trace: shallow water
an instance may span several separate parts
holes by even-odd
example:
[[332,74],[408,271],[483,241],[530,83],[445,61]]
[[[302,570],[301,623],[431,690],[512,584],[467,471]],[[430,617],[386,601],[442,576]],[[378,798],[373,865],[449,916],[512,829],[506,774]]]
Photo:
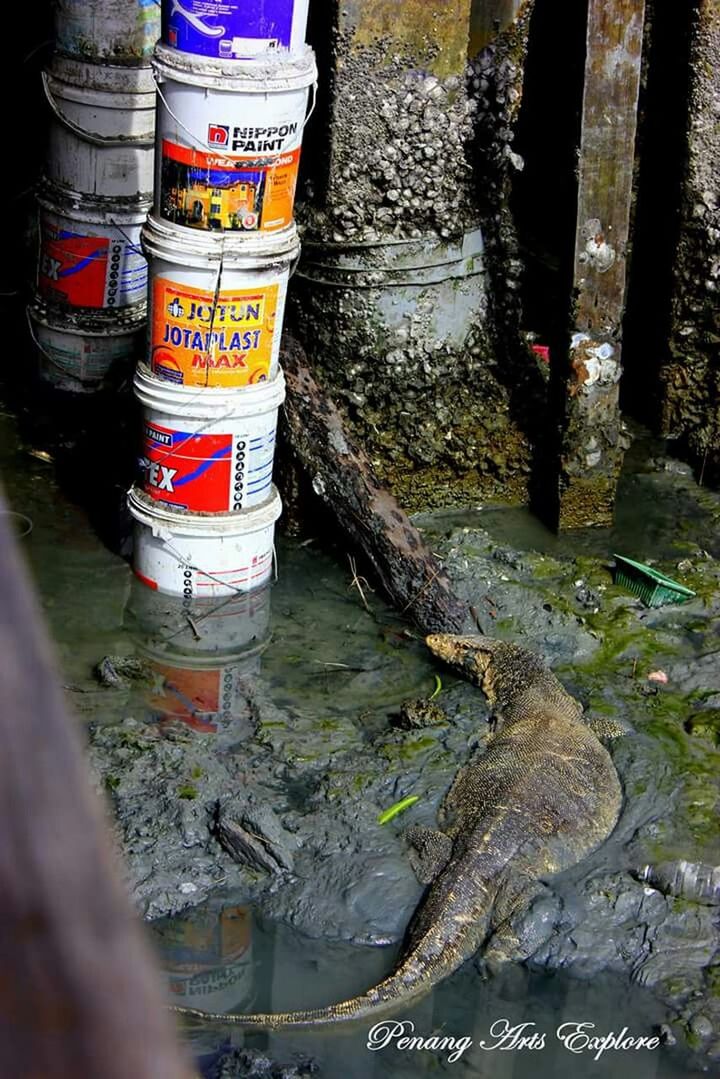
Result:
[[[550,975],[512,966],[488,982],[481,982],[470,963],[425,1000],[378,1024],[367,1021],[334,1030],[267,1034],[188,1026],[188,1038],[197,1059],[209,1062],[222,1046],[242,1044],[266,1052],[275,1060],[285,1064],[298,1052],[315,1058],[324,1077],[355,1079],[386,1076],[396,1079],[447,1072],[486,1079],[549,1079],[560,1076],[587,1076],[599,1079],[627,1076],[636,1079],[677,1079],[702,1074],[686,1067],[681,1055],[666,1047],[606,1049],[596,1061],[586,1038],[610,1034],[651,1038],[664,1017],[662,1006],[650,995],[609,974],[583,982],[561,972]],[[237,903],[246,918],[245,951],[225,963],[198,950],[196,973],[190,976],[192,956],[186,945],[193,935],[190,923],[203,919],[203,912],[195,911],[188,921],[178,919],[157,923],[158,946],[175,1002],[205,1009],[252,1011],[314,1007],[345,998],[374,984],[389,969],[396,949],[360,949],[305,940],[283,925],[267,924],[237,897],[228,897],[226,910]],[[400,1036],[429,1038],[434,1035],[455,1040],[445,1048],[398,1047]],[[217,902],[204,910],[209,918],[222,916]],[[397,1023],[414,1023],[400,1032]],[[458,1040],[471,1039],[464,1051]],[[461,1048],[458,1059],[447,1059]]]
[[[415,1021],[415,1034],[471,1037],[474,1043],[455,1063],[431,1050],[367,1049],[368,1024],[353,1032],[270,1035],[190,1028],[187,1036],[209,1074],[213,1056],[225,1042],[253,1046],[284,1062],[294,1050],[314,1056],[326,1077],[415,1076],[449,1071],[470,1076],[523,1079],[570,1075],[674,1079],[688,1074],[681,1052],[668,1049],[609,1051],[597,1062],[562,1045],[554,1034],[560,1023],[595,1023],[595,1032],[620,1031],[649,1036],[666,1014],[649,992],[609,975],[587,981],[512,967],[491,982],[481,984],[471,964],[438,988],[426,1001],[399,1017]],[[315,547],[279,543],[280,578],[271,595],[271,638],[252,672],[276,705],[316,728],[325,725],[329,747],[338,738],[370,739],[405,698],[426,695],[433,688],[434,670],[418,637],[363,584],[364,600],[340,554],[335,559]],[[109,552],[94,535],[82,510],[68,501],[55,482],[52,464],[29,455],[27,447],[18,447],[13,419],[0,416],[0,467],[9,504],[18,515],[19,533],[32,521],[32,532],[21,540],[54,641],[63,680],[76,711],[85,719],[112,724],[129,713],[148,719],[168,704],[149,704],[146,691],[119,696],[99,686],[91,671],[103,655],[133,653],[139,645],[127,612],[132,577],[125,561]],[[216,1009],[271,1010],[327,1004],[369,987],[390,968],[395,949],[354,947],[304,938],[282,924],[263,921],[242,895],[224,896],[193,912],[189,923],[205,925],[199,933],[182,920],[162,923],[163,961],[176,1001],[186,995],[188,1004]],[[709,495],[701,507],[684,489],[692,481],[674,472],[644,471],[641,465],[624,482],[615,528],[556,539],[523,509],[498,507],[421,519],[430,536],[479,523],[499,542],[553,554],[583,553],[608,557],[615,551],[637,558],[679,558],[699,546],[718,556],[717,499]],[[481,1048],[480,1041],[495,1044],[499,1022],[536,1024],[523,1033],[545,1033],[543,1048]],[[234,923],[224,946],[214,928],[223,908],[235,908]],[[305,792],[284,790],[288,804],[301,805]]]

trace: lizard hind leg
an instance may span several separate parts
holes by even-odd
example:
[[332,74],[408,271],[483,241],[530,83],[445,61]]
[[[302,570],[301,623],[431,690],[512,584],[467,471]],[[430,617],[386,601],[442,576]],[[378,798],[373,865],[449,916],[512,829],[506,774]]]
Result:
[[[539,881],[526,881],[519,885],[502,887],[498,894],[493,914],[493,929],[482,956],[482,965],[486,974],[494,974],[508,962],[523,962],[538,950],[554,933],[554,919],[546,917],[550,913],[545,907],[552,907],[552,892]],[[540,907],[529,921],[526,916],[531,907],[539,900],[542,895],[546,901],[540,901]]]
[[404,836],[410,847],[409,857],[411,865],[420,883],[425,884],[431,884],[447,864],[451,856],[453,843],[451,839],[444,832],[420,825],[414,825],[405,831]]

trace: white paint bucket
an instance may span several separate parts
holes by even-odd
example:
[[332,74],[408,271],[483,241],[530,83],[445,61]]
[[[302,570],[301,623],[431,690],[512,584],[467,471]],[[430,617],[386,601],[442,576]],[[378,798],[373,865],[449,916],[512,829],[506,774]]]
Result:
[[139,64],[146,63],[159,36],[161,27],[160,8],[156,0],[54,0],[56,49],[61,53],[82,58],[88,61],[118,64]]
[[128,494],[128,507],[136,523],[135,532],[134,568],[136,575],[150,587],[167,594],[187,597],[218,597],[251,590],[267,584],[272,573],[274,525],[281,512],[281,500],[275,489],[271,500],[258,507],[239,514],[219,515],[200,515],[173,511],[155,502],[134,487]]
[[153,187],[155,96],[150,69],[91,65],[55,57],[50,72],[44,74],[46,95],[52,111],[47,158],[46,175],[51,182],[74,192],[108,198],[151,199]]
[[259,505],[271,497],[273,463],[278,410],[285,397],[285,381],[281,370],[270,380],[238,390],[206,389],[176,385],[155,378],[142,365],[135,374],[134,392],[144,409],[142,464],[144,475],[142,487],[146,494],[161,504],[193,512],[226,513]]
[[153,64],[158,84],[158,142],[155,217],[198,231],[273,232],[291,225],[309,87],[317,82],[317,69],[313,52],[309,48],[286,62],[219,62],[178,52],[158,45]]
[[309,0],[256,0],[251,5],[245,0],[163,0],[162,23],[162,34],[165,44],[188,53],[224,59],[243,59],[257,57],[267,53],[296,52],[304,46],[308,14]]
[[39,212],[39,228],[38,291],[45,300],[80,308],[119,308],[147,302],[147,264],[140,245],[140,230],[149,209],[149,203],[120,203],[110,207],[106,200],[94,199],[75,192],[63,192],[48,185],[38,196]]
[[158,221],[151,216],[140,236],[150,264],[149,317],[150,324],[148,364],[156,377],[185,386],[238,388],[274,377],[277,370],[288,278],[299,255],[299,243],[294,225],[280,233],[244,237],[242,241],[224,234],[195,233]]
[[117,374],[119,370],[131,368],[141,351],[145,325],[144,306],[94,314],[59,311],[50,307],[37,298],[27,308],[30,331],[38,352],[39,370],[42,378],[58,388],[73,392],[95,392],[108,376]]

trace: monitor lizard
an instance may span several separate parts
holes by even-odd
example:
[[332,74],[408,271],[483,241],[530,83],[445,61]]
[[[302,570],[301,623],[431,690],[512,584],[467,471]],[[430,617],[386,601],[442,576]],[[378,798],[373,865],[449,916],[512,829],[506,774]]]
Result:
[[[581,861],[609,837],[618,819],[622,798],[620,782],[609,754],[583,716],[583,709],[536,654],[517,646],[482,636],[436,634],[425,638],[430,651],[481,688],[494,709],[494,728],[486,747],[459,770],[438,814],[440,831],[418,826],[405,833],[412,847],[411,859],[421,881],[431,885],[410,923],[403,955],[393,972],[368,992],[328,1007],[274,1014],[220,1015],[180,1006],[173,1010],[197,1019],[269,1029],[297,1028],[382,1017],[410,1005],[431,989],[489,943],[493,962],[522,958],[520,942],[512,932],[513,917],[524,910],[543,887],[542,880]],[[622,733],[615,725],[600,721],[596,728],[601,736]]]

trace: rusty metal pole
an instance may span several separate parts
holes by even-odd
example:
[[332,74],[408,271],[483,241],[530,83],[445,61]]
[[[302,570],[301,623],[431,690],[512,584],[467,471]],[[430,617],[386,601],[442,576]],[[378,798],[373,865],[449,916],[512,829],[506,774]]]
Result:
[[562,373],[565,389],[559,464],[557,525],[560,530],[588,526],[605,526],[612,522],[617,482],[627,444],[619,407],[619,383],[621,375],[621,331],[625,300],[627,248],[631,206],[644,19],[644,0],[589,0],[573,289],[572,330],[567,370]]

